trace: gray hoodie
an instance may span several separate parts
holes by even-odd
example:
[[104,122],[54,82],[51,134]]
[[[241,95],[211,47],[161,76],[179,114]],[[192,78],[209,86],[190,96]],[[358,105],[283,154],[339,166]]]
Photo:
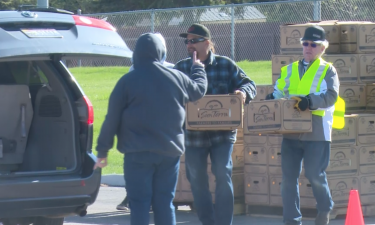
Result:
[[193,66],[190,78],[180,71],[163,66],[161,62],[165,55],[165,49],[160,39],[154,34],[149,33],[140,36],[136,44],[133,56],[134,66],[134,70],[126,74],[119,80],[110,96],[108,110],[105,120],[102,126],[97,145],[98,157],[103,158],[107,157],[108,150],[112,148],[115,134],[118,138],[117,149],[123,153],[148,151],[171,156],[179,156],[183,154],[184,150],[184,132],[183,127],[185,119],[185,104],[189,101],[195,101],[201,98],[205,95],[207,88],[207,82],[206,73],[203,67],[199,66]]

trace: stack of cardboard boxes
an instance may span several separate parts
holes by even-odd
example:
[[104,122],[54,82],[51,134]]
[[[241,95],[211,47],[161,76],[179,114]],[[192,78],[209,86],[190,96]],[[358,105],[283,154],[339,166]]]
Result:
[[[325,29],[329,47],[322,59],[332,63],[338,72],[340,83],[340,90],[339,94],[346,102],[345,128],[341,130],[332,130],[332,146],[330,160],[327,170],[328,181],[335,207],[331,215],[345,214],[347,207],[350,189],[359,189],[364,215],[375,215],[374,207],[369,207],[375,199],[375,131],[374,127],[375,115],[370,113],[375,112],[375,88],[374,84],[375,80],[375,24],[368,22],[354,22],[324,21],[322,22],[312,22],[304,24],[284,25],[280,26],[281,46],[281,55],[272,55],[272,79],[274,84],[280,74],[281,67],[303,58],[300,40],[307,26],[317,24]],[[315,208],[316,204],[309,181],[303,177],[303,170],[299,183],[302,208]],[[274,205],[277,201],[275,197],[280,191],[281,179],[270,172],[270,191],[270,205]],[[279,149],[271,149],[268,153],[270,157],[268,163],[270,171],[272,171],[274,154]]]
[[[244,128],[245,166],[245,201],[247,205],[259,205],[282,206],[281,190],[280,187],[282,179],[281,162],[281,142],[283,133],[308,132],[312,132],[312,115],[309,111],[301,112],[294,110],[295,100],[281,100],[256,101],[250,102],[245,109]],[[301,175],[300,186],[301,184],[301,206],[308,205],[311,200],[308,196],[311,191],[308,186],[307,180]]]
[[[310,111],[300,112],[294,109],[295,100],[273,100],[263,101],[268,93],[273,93],[273,87],[282,67],[302,58],[302,49],[300,40],[307,26],[318,24],[326,30],[326,37],[329,42],[329,47],[323,57],[327,62],[332,62],[338,73],[340,81],[340,95],[346,103],[345,127],[341,130],[333,130],[331,155],[327,172],[328,180],[335,207],[331,214],[333,216],[346,213],[350,189],[355,189],[359,190],[364,215],[375,215],[375,206],[369,206],[375,202],[375,84],[375,32],[375,24],[367,22],[352,22],[325,21],[291,25],[284,25],[280,26],[281,42],[281,55],[272,55],[272,75],[273,85],[257,85],[257,97],[243,108],[241,95],[225,95],[207,96],[196,102],[187,104],[186,128],[194,130],[225,130],[238,129],[237,139],[232,156],[234,170],[232,176],[236,206],[235,213],[243,213],[244,201],[246,205],[282,206],[282,202],[280,185],[282,181],[281,164],[281,149],[282,133],[300,133],[312,131],[312,116]],[[192,205],[193,201],[190,185],[186,177],[184,155],[181,159],[179,178],[175,200],[175,204],[188,204]],[[302,169],[299,181],[300,195],[300,204],[302,209],[316,208],[316,203],[311,186]],[[215,177],[212,172],[210,159],[208,159],[209,189],[215,202]]]

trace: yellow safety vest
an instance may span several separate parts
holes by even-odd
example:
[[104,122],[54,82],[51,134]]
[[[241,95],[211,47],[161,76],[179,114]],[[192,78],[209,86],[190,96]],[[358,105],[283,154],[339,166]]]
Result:
[[[318,57],[313,63],[307,70],[301,80],[299,74],[299,62],[297,61],[293,63],[283,67],[281,70],[281,75],[277,82],[277,88],[282,91],[285,97],[298,96],[305,96],[311,93],[319,92],[321,84],[325,76],[330,64],[326,62],[322,59]],[[333,129],[342,129],[345,124],[344,120],[345,108],[345,102],[339,95],[335,105],[335,110],[333,114]],[[311,112],[314,115],[323,117],[325,114],[325,110],[315,110]]]

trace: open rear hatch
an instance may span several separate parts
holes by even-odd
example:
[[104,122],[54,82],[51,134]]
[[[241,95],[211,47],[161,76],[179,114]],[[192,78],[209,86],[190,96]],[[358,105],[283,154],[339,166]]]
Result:
[[[79,147],[79,123],[77,119],[80,109],[74,108],[79,101],[88,101],[84,95],[79,100],[73,99],[60,75],[55,77],[59,69],[58,60],[65,59],[94,57],[105,58],[132,58],[132,52],[125,43],[112,25],[104,21],[77,15],[32,11],[2,11],[0,15],[0,68],[0,96],[0,175],[9,172],[21,174],[31,172],[53,171],[60,172],[74,170],[81,159],[71,156],[64,159],[64,150],[73,150]],[[8,75],[14,82],[4,81]],[[35,79],[35,83],[29,82]]]

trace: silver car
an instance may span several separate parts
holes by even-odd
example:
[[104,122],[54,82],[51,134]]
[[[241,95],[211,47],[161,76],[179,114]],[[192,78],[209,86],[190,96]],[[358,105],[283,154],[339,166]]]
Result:
[[56,10],[41,10],[35,9],[27,11],[0,11],[0,220],[4,225],[13,224],[55,225],[63,224],[64,217],[72,215],[86,215],[86,208],[95,201],[100,187],[101,170],[92,170],[97,158],[92,153],[93,127],[93,107],[62,60],[83,57],[128,58],[132,57],[132,52],[112,26],[104,21]]

